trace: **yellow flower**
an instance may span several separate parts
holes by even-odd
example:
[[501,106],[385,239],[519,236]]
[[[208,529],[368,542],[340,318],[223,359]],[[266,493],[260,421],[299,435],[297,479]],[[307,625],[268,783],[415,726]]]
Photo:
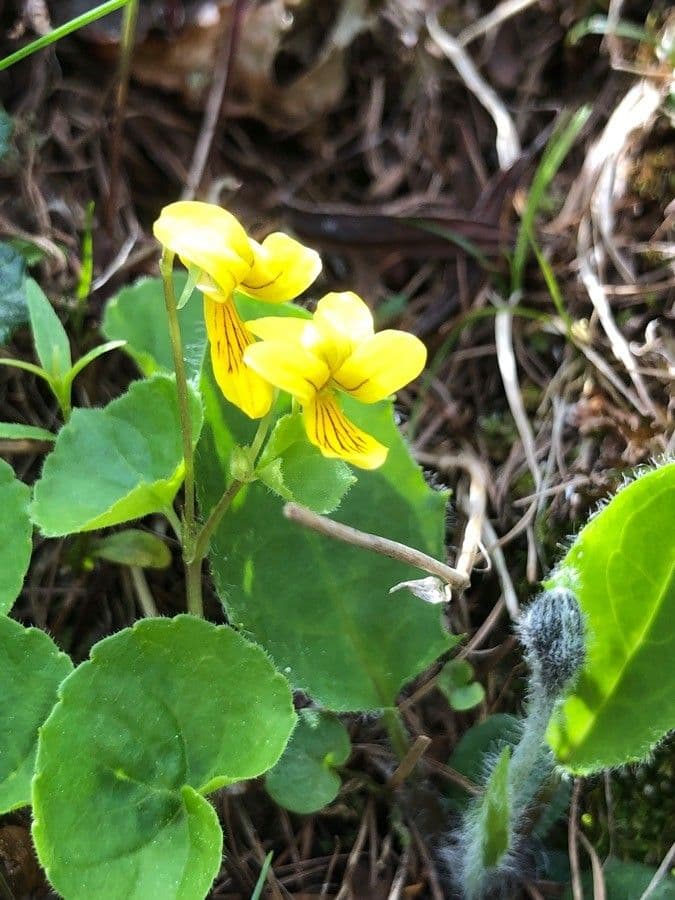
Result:
[[267,381],[244,365],[243,352],[254,340],[249,328],[241,319],[234,304],[233,291],[271,303],[281,303],[294,299],[315,280],[321,269],[321,261],[317,253],[282,233],[271,233],[261,244],[248,237],[243,227],[232,214],[217,206],[197,201],[179,201],[165,207],[154,225],[154,235],[165,248],[177,255],[186,267],[200,270],[199,288],[204,293],[204,313],[215,378],[225,397],[252,418],[260,418],[268,412],[273,398],[273,388]]
[[273,385],[290,393],[303,406],[303,419],[309,440],[327,457],[340,458],[362,468],[375,469],[384,463],[388,450],[373,437],[360,429],[344,415],[338,401],[338,393],[343,392],[365,403],[374,403],[392,394],[419,375],[426,361],[426,347],[417,337],[401,331],[387,330],[375,334],[372,316],[363,300],[351,292],[326,294],[319,302],[312,320],[293,318],[263,318],[249,323],[250,330],[263,341],[248,346],[243,354],[245,363]]

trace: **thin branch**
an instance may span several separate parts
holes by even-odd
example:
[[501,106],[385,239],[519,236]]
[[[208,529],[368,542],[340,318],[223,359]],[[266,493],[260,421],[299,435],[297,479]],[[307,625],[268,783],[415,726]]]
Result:
[[389,780],[388,785],[392,790],[400,787],[412,772],[421,758],[426,752],[432,742],[430,738],[424,735],[418,735],[413,744],[409,749]]
[[647,900],[653,893],[666,875],[675,860],[675,843],[673,843],[658,868],[650,882],[640,898],[640,900]]
[[578,836],[590,858],[591,862],[593,885],[593,892],[594,900],[607,900],[607,895],[604,876],[601,862],[595,849],[583,832],[579,830]]
[[464,47],[479,37],[499,27],[505,21],[535,4],[539,0],[504,0],[491,12],[472,23],[468,26],[458,35],[457,40],[460,45]]
[[465,574],[447,565],[420,551],[398,542],[364,532],[322,516],[294,503],[287,503],[283,509],[284,516],[288,519],[327,537],[373,552],[392,558],[422,570],[441,579],[444,583],[456,588],[466,588],[470,581]]
[[467,521],[460,551],[456,564],[457,571],[465,575],[469,579],[479,552],[483,551],[482,538],[483,525],[486,521],[487,491],[486,489],[487,477],[484,466],[474,454],[468,451],[457,454],[430,454],[419,451],[415,454],[417,460],[426,465],[431,465],[440,471],[449,471],[459,468],[464,469],[470,476],[469,497],[466,505]]
[[503,599],[512,621],[517,621],[520,615],[519,603],[517,594],[507,566],[504,554],[498,542],[498,537],[491,523],[486,519],[483,524],[483,534],[486,542],[490,548],[489,552],[493,562],[501,586]]
[[497,131],[496,150],[501,170],[508,169],[521,155],[520,141],[513,121],[506,108],[494,90],[481,76],[472,60],[459,42],[442,28],[434,12],[429,12],[426,18],[427,29],[431,37],[454,66],[467,87],[484,107],[493,119]]

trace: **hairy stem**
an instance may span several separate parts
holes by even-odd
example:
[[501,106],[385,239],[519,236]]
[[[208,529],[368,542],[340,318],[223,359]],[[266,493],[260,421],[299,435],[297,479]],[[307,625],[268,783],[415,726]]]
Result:
[[[219,524],[234,498],[246,482],[235,478],[230,484],[211,511],[206,521],[196,535],[194,543],[192,560],[201,562],[208,552],[210,541]],[[274,413],[271,411],[260,421],[256,433],[250,446],[251,468],[253,469],[273,421]]]
[[384,709],[382,718],[392,747],[399,761],[403,761],[406,757],[410,748],[410,743],[399,711],[397,707],[388,707]]

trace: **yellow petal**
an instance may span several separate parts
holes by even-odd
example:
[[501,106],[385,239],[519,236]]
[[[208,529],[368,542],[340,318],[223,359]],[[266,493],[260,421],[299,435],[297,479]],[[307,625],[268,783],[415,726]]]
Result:
[[255,335],[265,341],[274,340],[306,345],[304,338],[308,328],[312,325],[311,320],[292,316],[285,317],[275,316],[270,316],[247,321],[247,328]]
[[319,254],[283,233],[272,233],[260,244],[250,239],[250,244],[254,258],[253,266],[240,285],[239,290],[249,296],[275,303],[284,302],[294,299],[313,283],[320,273],[322,266]]
[[295,397],[303,404],[309,402],[314,396],[328,381],[330,374],[324,362],[308,350],[299,344],[273,340],[266,340],[247,347],[244,355],[245,363],[267,381]]
[[359,345],[341,367],[333,376],[336,383],[355,398],[366,403],[373,403],[385,398],[416,378],[424,368],[427,353],[424,344],[416,337],[408,333],[395,330],[385,330],[371,337]]
[[323,455],[330,458],[340,458],[360,468],[373,469],[380,467],[386,460],[388,449],[374,438],[360,429],[346,417],[338,405],[334,394],[329,391],[323,391],[303,407],[303,419],[309,440],[320,449]]
[[320,338],[317,349],[325,359],[332,371],[336,371],[354,350],[359,343],[372,335],[374,330],[373,319],[369,309],[362,299],[353,292],[332,292],[319,299],[313,321]]
[[210,347],[212,366],[216,380],[224,396],[251,418],[260,418],[268,412],[272,404],[274,392],[272,386],[259,375],[244,364],[243,355],[246,348],[253,340],[237,313],[232,300],[223,302],[210,295],[204,295],[204,313]]
[[253,252],[245,230],[234,216],[225,210],[215,205],[197,201],[180,201],[165,206],[153,227],[154,235],[161,244],[180,258],[184,265],[199,268],[228,296],[249,273],[254,259]]
[[366,303],[354,292],[334,292],[327,294],[318,301],[314,319],[317,326],[328,333],[332,332],[357,344],[373,334],[374,330],[373,317]]

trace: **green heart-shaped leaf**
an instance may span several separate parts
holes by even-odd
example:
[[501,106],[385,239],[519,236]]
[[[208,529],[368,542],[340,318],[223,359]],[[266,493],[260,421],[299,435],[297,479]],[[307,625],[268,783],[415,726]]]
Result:
[[171,619],[146,620],[98,643],[87,661],[62,684],[58,703],[41,731],[33,792],[35,843],[40,860],[55,888],[69,900],[104,897],[108,900],[146,900],[150,898],[197,900],[205,895],[221,863],[222,836],[215,813],[203,795],[224,785],[262,774],[278,760],[296,721],[289,686],[262,651],[229,628],[184,615]]
[[12,467],[0,458],[0,614],[6,614],[11,608],[21,589],[30,561],[32,549],[32,527],[28,513],[30,494],[29,488],[15,477]]
[[583,774],[645,758],[653,744],[675,726],[675,463],[669,463],[638,478],[626,487],[583,528],[550,583],[567,585],[571,582],[585,616],[589,635],[587,659],[574,689],[548,730],[548,740],[560,763],[573,772]]
[[484,698],[485,692],[481,684],[473,680],[474,674],[473,668],[467,660],[461,659],[454,659],[447,662],[440,671],[437,678],[437,686],[446,697],[452,708],[458,711],[463,711],[471,709],[480,703]]
[[265,780],[266,789],[272,798],[283,807],[296,813],[307,814],[318,810],[329,804],[338,794],[342,781],[334,768],[347,762],[351,752],[351,745],[347,731],[338,718],[331,714],[314,710],[302,710],[299,715],[299,722],[280,760],[267,774]]
[[[151,379],[133,383],[128,392],[102,409],[76,409],[70,420],[59,432],[53,452],[47,457],[40,480],[36,484],[31,512],[33,520],[46,536],[57,536],[96,529],[132,520],[170,506],[183,479],[184,469],[179,419],[174,378],[158,375]],[[201,410],[198,396],[193,392],[191,399],[193,433],[195,441],[201,428]]]
[[57,700],[57,687],[74,668],[69,658],[59,650],[47,634],[35,628],[25,628],[15,621],[6,617],[0,617],[0,731],[2,738],[0,745],[0,813],[29,804],[31,797],[31,783],[33,776],[39,729],[48,716]]
[[[241,491],[212,540],[211,564],[218,590],[233,622],[239,623],[265,647],[295,686],[308,692],[325,708],[342,711],[391,707],[402,685],[424,669],[457,641],[443,629],[439,610],[403,592],[391,596],[390,587],[419,576],[419,571],[392,559],[328,539],[283,519],[280,502],[264,485],[254,484]],[[396,427],[390,402],[369,406],[353,403],[345,409],[357,424],[390,448],[386,464],[378,471],[361,473],[343,501],[335,518],[355,527],[408,544],[440,559],[444,558],[445,509],[448,495],[428,487]],[[196,457],[203,509],[208,511],[221,496],[227,479],[232,446],[249,444],[256,425],[222,399],[207,365],[202,382],[206,422]]]
[[[123,288],[107,304],[102,325],[102,332],[109,339],[125,340],[127,344],[124,349],[132,356],[142,372],[147,376],[160,372],[172,374],[174,370],[162,278],[141,278],[133,284]],[[191,379],[201,368],[206,342],[206,334],[202,308],[202,295],[198,291],[178,313],[187,375]],[[176,296],[180,296],[187,281],[186,272],[175,272],[174,279]]]

